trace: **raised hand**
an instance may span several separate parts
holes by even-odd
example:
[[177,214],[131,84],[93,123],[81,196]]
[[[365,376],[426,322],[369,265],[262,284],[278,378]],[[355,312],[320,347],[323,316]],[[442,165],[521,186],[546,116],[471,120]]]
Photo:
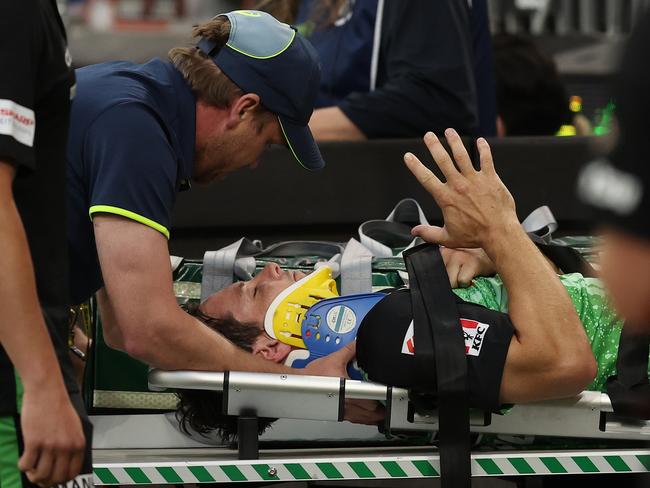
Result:
[[485,248],[496,235],[510,230],[514,226],[519,226],[513,198],[496,173],[488,143],[482,138],[476,140],[480,158],[480,170],[475,170],[459,135],[452,129],[446,129],[445,134],[453,155],[453,160],[435,135],[429,131],[424,137],[424,141],[436,163],[446,179],[444,183],[411,153],[405,154],[404,161],[409,169],[423,186],[433,197],[442,210],[444,221],[444,227],[428,226],[419,225],[411,232],[427,241],[453,248]]

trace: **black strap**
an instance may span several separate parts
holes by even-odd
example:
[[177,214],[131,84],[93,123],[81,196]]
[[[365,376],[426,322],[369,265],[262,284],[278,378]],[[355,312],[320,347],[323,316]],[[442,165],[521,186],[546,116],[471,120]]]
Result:
[[579,251],[571,247],[561,245],[553,244],[535,243],[541,252],[566,274],[571,273],[580,273],[588,277],[597,277],[597,273],[590,263],[586,261]]
[[456,301],[449,285],[449,280],[438,245],[424,244],[403,252],[410,281],[415,337],[415,357],[434,358],[436,367],[437,391],[439,415],[439,444],[442,488],[471,488],[471,472],[468,383],[464,341]]
[[650,346],[650,334],[637,332],[634,328],[625,326],[622,331],[619,346],[617,361],[617,374],[607,379],[607,391],[613,406],[614,412],[618,415],[640,419],[650,419],[650,383],[648,377],[648,362]]

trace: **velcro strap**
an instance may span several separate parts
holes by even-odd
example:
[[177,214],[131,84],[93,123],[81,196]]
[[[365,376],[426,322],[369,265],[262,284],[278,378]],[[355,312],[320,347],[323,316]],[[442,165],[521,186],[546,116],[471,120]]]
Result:
[[471,479],[469,409],[469,399],[465,345],[456,301],[449,284],[449,279],[438,245],[424,244],[404,252],[404,256],[410,281],[415,337],[415,356],[435,359],[439,416],[439,441],[441,472],[441,481],[443,488],[471,487]]

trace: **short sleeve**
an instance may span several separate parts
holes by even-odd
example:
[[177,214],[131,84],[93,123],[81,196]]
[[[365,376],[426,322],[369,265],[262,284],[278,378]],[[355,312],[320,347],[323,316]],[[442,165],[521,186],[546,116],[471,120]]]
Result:
[[0,83],[0,160],[8,160],[16,164],[34,169],[35,157],[33,148],[36,125],[34,109],[36,66],[38,62],[36,21],[38,17],[35,2],[30,0],[0,2]]
[[575,306],[594,354],[598,367],[597,375],[587,389],[592,390],[603,390],[608,377],[615,374],[616,362],[618,354],[618,348],[623,321],[610,305],[607,293],[600,279],[583,277],[581,274],[576,273],[559,276]]
[[111,213],[133,220],[153,228],[169,238],[171,212],[175,198],[178,167],[177,158],[157,117],[144,105],[136,103],[126,103],[109,108],[93,122],[84,139],[83,170],[89,184],[89,214],[91,218],[98,213]]
[[500,277],[498,275],[493,277],[477,277],[472,280],[471,286],[464,288],[456,288],[452,290],[458,297],[467,302],[483,306],[491,310],[507,313],[508,309],[508,298],[506,290]]

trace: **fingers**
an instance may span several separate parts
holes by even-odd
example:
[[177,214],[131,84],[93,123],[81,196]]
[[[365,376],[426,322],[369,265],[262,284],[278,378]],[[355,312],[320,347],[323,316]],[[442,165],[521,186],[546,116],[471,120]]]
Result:
[[463,265],[459,268],[456,280],[458,286],[456,287],[465,288],[471,285],[472,281],[478,274],[478,270],[475,263],[468,263]]
[[83,448],[75,452],[72,457],[69,464],[69,469],[67,475],[66,480],[71,480],[75,478],[81,471],[83,463],[85,456],[85,452]]
[[406,153],[404,156],[404,161],[411,172],[422,186],[436,199],[436,194],[443,185],[441,181],[425,166],[421,162],[416,156],[411,153]]
[[459,285],[457,279],[461,266],[457,259],[455,259],[456,254],[455,250],[444,247],[441,247],[440,250],[450,283],[451,288],[455,288]]
[[27,478],[33,483],[43,486],[48,486],[54,483],[50,482],[52,475],[54,464],[54,459],[52,451],[48,450],[43,450],[39,457],[36,465],[33,470],[26,472]]
[[33,470],[35,468],[39,453],[35,447],[32,442],[25,442],[25,446],[23,454],[20,458],[18,463],[18,467],[21,471],[26,472]]
[[476,143],[479,154],[480,163],[480,167],[481,171],[492,174],[496,173],[491,152],[490,146],[484,138],[479,138]]
[[424,141],[438,167],[439,167],[446,179],[448,181],[458,175],[458,172],[450,156],[440,142],[437,136],[432,132],[427,132],[424,137]]
[[384,419],[385,415],[385,411],[383,407],[375,401],[359,400],[346,400],[344,418],[350,422],[371,425],[376,425]]
[[71,456],[71,451],[58,451],[53,461],[53,465],[51,474],[51,478],[46,481],[45,486],[50,486],[56,483],[62,483],[71,479],[68,475],[70,466]]
[[456,163],[462,174],[475,171],[468,153],[459,135],[454,129],[448,128],[445,132],[445,136],[450,147]]
[[437,226],[422,225],[418,225],[411,230],[412,235],[417,236],[430,243],[434,243],[444,245],[448,244],[449,237],[445,229]]

